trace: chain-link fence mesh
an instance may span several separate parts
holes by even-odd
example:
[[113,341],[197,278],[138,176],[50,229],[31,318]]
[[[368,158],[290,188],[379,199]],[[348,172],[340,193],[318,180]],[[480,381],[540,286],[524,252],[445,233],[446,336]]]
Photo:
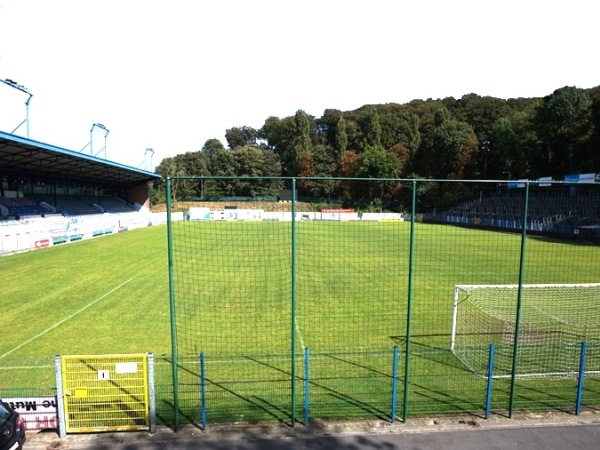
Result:
[[[600,279],[599,248],[591,243],[600,241],[600,192],[594,186],[554,184],[547,186],[522,182],[451,182],[420,180],[309,180],[284,180],[290,187],[286,200],[242,198],[223,199],[220,204],[199,202],[184,222],[171,222],[170,248],[173,261],[172,297],[176,311],[177,351],[181,358],[194,360],[201,352],[206,356],[205,401],[208,422],[272,420],[287,422],[301,421],[306,409],[318,418],[381,417],[454,412],[482,412],[486,403],[488,377],[475,373],[452,352],[454,293],[456,285],[521,285],[525,283],[595,283]],[[575,377],[520,377],[519,367],[532,362],[514,357],[514,339],[506,341],[504,350],[515,365],[515,379],[495,379],[491,405],[496,410],[574,406],[577,387]],[[182,410],[201,406],[200,371],[180,366],[178,382],[195,387],[194,399],[181,398]],[[306,183],[331,183],[339,197],[312,199],[300,196]],[[562,336],[558,348],[572,352],[569,361],[579,361],[581,340],[596,338],[594,333],[584,336]],[[468,330],[477,344],[466,350],[487,355],[490,342],[484,324]],[[515,314],[528,306],[517,289],[513,292]],[[598,393],[591,380],[584,393],[592,404]],[[523,347],[545,344],[534,337],[520,342]],[[597,359],[594,342],[590,342],[587,362]],[[564,372],[558,357],[546,370]],[[586,327],[600,328],[590,316]],[[399,359],[394,363],[393,347],[399,348]],[[549,302],[548,308],[564,308]],[[511,334],[520,332],[513,324]]]

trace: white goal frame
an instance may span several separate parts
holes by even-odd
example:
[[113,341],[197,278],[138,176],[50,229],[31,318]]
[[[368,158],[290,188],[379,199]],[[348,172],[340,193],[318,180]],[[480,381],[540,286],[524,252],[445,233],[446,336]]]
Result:
[[[484,347],[489,347],[489,343],[482,340],[481,344],[467,341],[467,350],[457,349],[457,333],[462,332],[458,329],[459,323],[459,312],[460,304],[467,299],[461,297],[461,291],[468,294],[477,290],[487,289],[514,290],[515,299],[514,306],[514,312],[516,316],[517,293],[519,288],[523,290],[565,288],[566,290],[574,288],[600,288],[600,283],[584,283],[562,284],[515,284],[493,285],[455,285],[454,290],[450,351],[454,354],[472,371],[480,375],[484,376],[479,359],[476,364],[472,361],[467,361],[468,357],[466,352],[477,347],[480,355],[485,352]],[[548,319],[548,324],[562,324],[567,327],[571,323],[567,317],[561,315],[561,311],[552,311],[557,304],[555,303],[546,310],[542,305],[522,305],[523,309],[529,307],[529,311],[535,311],[536,317],[540,316]],[[492,302],[489,309],[481,309],[480,316],[489,315],[490,322],[485,321],[489,326],[492,321],[505,324],[505,329],[514,328],[514,319],[503,316],[500,297],[499,298],[499,310],[494,310]],[[599,344],[598,336],[600,336],[600,311],[597,316],[590,319],[590,324],[594,331],[594,343]],[[530,377],[541,376],[564,376],[566,372],[559,372],[553,373],[549,371],[541,373],[525,373],[517,375]],[[581,340],[568,339],[564,346],[582,342],[585,338],[587,340],[586,336],[581,336]],[[525,327],[533,324],[525,321],[521,317],[521,324]],[[599,374],[599,368],[594,367],[589,373]],[[479,332],[484,336],[492,331],[483,329]],[[477,309],[471,311],[479,311],[481,305],[469,306]],[[520,332],[519,340],[525,339]],[[508,346],[514,345],[514,337],[512,342]],[[600,307],[600,296],[597,303]],[[520,344],[524,347],[529,344]]]

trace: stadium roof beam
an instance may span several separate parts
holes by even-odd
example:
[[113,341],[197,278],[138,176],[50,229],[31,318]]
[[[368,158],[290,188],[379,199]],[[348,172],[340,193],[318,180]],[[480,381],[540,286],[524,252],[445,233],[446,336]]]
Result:
[[127,187],[161,179],[160,175],[120,164],[96,158],[73,151],[0,132],[0,167],[2,174],[14,177],[26,175],[30,177],[42,179],[47,181],[54,180],[70,181],[80,183],[93,183],[104,186]]

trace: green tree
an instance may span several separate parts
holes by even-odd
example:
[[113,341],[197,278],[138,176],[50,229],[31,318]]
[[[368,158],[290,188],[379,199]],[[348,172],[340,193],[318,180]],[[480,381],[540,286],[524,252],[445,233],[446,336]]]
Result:
[[510,113],[510,108],[505,100],[488,96],[482,96],[472,93],[464,96],[457,100],[450,109],[455,119],[467,123],[472,127],[480,142],[490,141],[491,137],[491,131],[498,119],[505,117]]
[[476,137],[472,128],[466,123],[449,119],[441,122],[434,132],[433,139],[437,169],[434,177],[442,179],[449,178],[456,179],[465,178],[468,174],[468,168],[477,145]]
[[592,102],[591,109],[591,115],[590,117],[592,130],[590,138],[588,142],[585,154],[582,157],[583,160],[589,162],[589,170],[585,170],[585,172],[600,172],[600,86],[590,90],[590,98]]
[[500,179],[507,178],[505,175],[514,174],[520,177],[521,173],[517,174],[514,170],[515,158],[518,158],[519,140],[511,120],[507,117],[502,117],[495,122],[490,134],[490,142],[487,148],[487,157],[484,162],[484,170],[482,174],[484,178]]
[[547,170],[553,175],[562,175],[580,170],[583,166],[577,157],[582,151],[591,131],[591,109],[592,103],[588,93],[582,89],[567,86],[556,90],[550,95],[543,98],[541,103],[535,112],[534,123],[539,137],[543,144],[543,159],[547,166]]
[[312,143],[311,136],[312,120],[303,110],[298,110],[294,116],[295,132],[293,143],[293,157],[292,162],[294,165],[291,171],[293,175],[298,175],[300,162],[305,154],[312,151]]
[[[391,153],[379,146],[367,147],[367,148],[358,155],[358,167],[356,175],[361,178],[376,178],[383,179],[396,178],[400,175],[401,167],[397,158]],[[381,181],[374,184],[369,182],[369,193],[368,197],[371,202],[377,197],[377,204],[381,205],[386,192],[394,183],[390,181]]]
[[447,107],[444,106],[439,108],[435,111],[434,122],[435,127],[439,127],[441,126],[446,122],[451,120],[451,117]]
[[419,117],[416,113],[412,113],[410,117],[407,140],[406,145],[409,151],[409,155],[408,162],[412,168],[415,156],[415,155],[419,148],[421,143],[421,134],[419,129],[420,121]]
[[267,142],[267,147],[278,155],[281,163],[281,174],[284,176],[290,176],[294,175],[293,170],[295,166],[294,141],[296,133],[296,126],[293,117],[288,117],[284,119],[280,119],[272,116],[267,119],[259,132],[259,137]]
[[[242,177],[259,177],[263,176],[264,160],[264,154],[262,150],[254,146],[246,145],[245,146],[236,148],[232,152],[235,175]],[[232,181],[234,188],[234,192],[236,196],[257,196],[263,194],[262,185],[253,179],[252,181],[241,179],[237,179]]]
[[379,118],[377,111],[374,107],[370,107],[367,111],[367,115],[363,127],[363,135],[364,137],[363,148],[372,147],[377,147],[381,146],[381,142],[382,130]]
[[300,179],[299,186],[303,194],[315,197],[327,197],[333,192],[334,186],[334,182],[329,179],[332,175],[332,170],[335,164],[332,158],[331,153],[326,145],[317,145],[313,150],[304,154],[300,162],[299,171],[299,176],[304,177],[323,178],[321,179]]
[[[280,177],[282,174],[281,162],[279,156],[271,150],[267,149],[262,149],[263,153],[263,165],[262,172],[265,177]],[[283,188],[283,184],[282,180],[269,178],[260,181],[260,183],[263,187],[263,194],[261,195],[279,196]]]
[[191,188],[191,183],[187,180],[179,177],[184,177],[189,175],[186,171],[183,155],[178,155],[176,156],[163,159],[156,169],[156,172],[163,176],[163,178],[172,177],[171,186],[171,193],[172,201],[174,202],[194,194]]
[[346,130],[346,123],[343,116],[340,117],[336,124],[335,131],[335,138],[334,147],[337,153],[338,162],[341,156],[346,150],[348,146],[348,136]]
[[257,142],[258,132],[256,129],[249,127],[244,126],[240,127],[234,127],[226,130],[225,137],[228,143],[229,148],[233,150],[239,147],[250,145],[256,145]]
[[221,141],[215,138],[213,138],[206,141],[202,148],[202,150],[206,155],[209,159],[212,155],[212,154],[218,151],[226,149],[225,148]]
[[[224,150],[217,151],[211,156],[209,164],[210,173],[214,176],[227,177],[235,176],[235,164],[233,152],[231,150],[223,149]],[[206,182],[204,187],[206,196],[229,196],[234,195],[234,187],[229,179],[211,179]]]

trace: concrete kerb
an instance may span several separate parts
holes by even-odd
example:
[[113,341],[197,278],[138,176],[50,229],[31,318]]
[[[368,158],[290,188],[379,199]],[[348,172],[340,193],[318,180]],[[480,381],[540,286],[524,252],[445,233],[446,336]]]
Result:
[[414,418],[405,423],[398,421],[394,423],[376,420],[352,421],[313,421],[307,426],[299,425],[293,428],[288,426],[276,424],[250,425],[212,425],[205,431],[191,425],[184,426],[177,433],[166,427],[158,427],[156,433],[140,432],[130,432],[83,434],[71,434],[60,440],[56,431],[32,432],[28,433],[26,450],[45,450],[56,449],[67,450],[98,448],[111,448],[111,444],[125,445],[130,442],[138,444],[163,445],[167,448],[169,443],[198,443],[216,441],[236,441],[256,438],[267,439],[271,437],[284,438],[298,436],[325,436],[418,433],[431,433],[447,431],[471,431],[503,428],[552,427],[600,424],[600,411],[585,411],[579,415],[553,411],[551,412],[525,412],[516,414],[511,418],[500,415],[495,415],[487,419],[471,415],[438,416],[425,418]]

